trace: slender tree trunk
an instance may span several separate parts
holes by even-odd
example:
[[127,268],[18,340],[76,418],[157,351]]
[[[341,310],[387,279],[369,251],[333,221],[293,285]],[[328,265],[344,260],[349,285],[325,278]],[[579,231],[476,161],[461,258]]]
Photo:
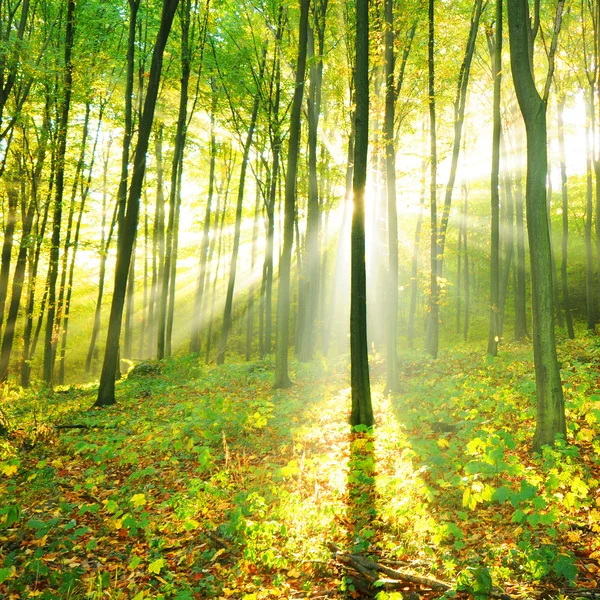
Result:
[[561,282],[563,303],[568,334],[570,340],[575,337],[571,312],[570,301],[567,277],[568,251],[568,195],[565,151],[564,128],[563,114],[565,102],[564,93],[558,100],[558,134],[560,161],[561,181],[562,211],[562,241],[561,246],[562,250],[561,263]]
[[44,368],[43,377],[45,384],[52,386],[53,379],[54,355],[58,332],[56,328],[56,284],[58,276],[58,269],[60,246],[60,234],[62,218],[62,210],[64,186],[66,148],[67,144],[67,131],[70,108],[73,78],[73,71],[72,52],[74,41],[74,24],[75,0],[67,0],[67,10],[64,63],[65,67],[63,99],[61,105],[57,139],[56,179],[52,229],[52,237],[49,262],[48,310],[44,349]]
[[503,9],[502,0],[496,0],[496,29],[494,39],[495,43],[492,63],[494,84],[493,105],[492,167],[491,172],[491,245],[490,268],[490,315],[487,353],[491,356],[497,356],[500,331],[500,214],[499,180],[500,162],[501,127],[501,87],[502,65],[502,29]]
[[536,429],[533,444],[534,450],[539,451],[543,445],[553,445],[557,434],[566,438],[566,423],[561,379],[556,352],[553,313],[553,295],[551,251],[545,190],[547,173],[546,101],[537,92],[530,64],[529,47],[529,18],[527,0],[508,0],[508,14],[511,66],[517,98],[525,121],[527,133],[527,215],[531,268],[532,293],[533,338],[537,404]]
[[157,344],[157,357],[160,361],[165,355],[165,316],[160,314],[161,310],[160,306],[162,299],[161,294],[165,287],[165,256],[167,243],[165,239],[165,205],[163,179],[163,164],[162,145],[164,130],[164,124],[160,122],[155,137],[155,149],[157,165],[157,191],[156,204],[155,227],[157,242],[157,247],[158,255],[156,259],[157,265],[157,276],[155,288],[153,290],[155,313],[157,324],[155,325]]
[[148,209],[147,188],[144,191],[144,241],[143,264],[143,296],[140,334],[139,345],[139,355],[140,359],[143,359],[145,355],[145,335],[148,323],[147,315],[148,303],[148,257],[149,253],[148,249],[149,243],[149,230]]
[[386,174],[385,178],[387,198],[388,236],[388,276],[386,332],[386,390],[393,393],[399,390],[399,380],[397,362],[398,295],[398,231],[396,197],[396,168],[394,134],[395,118],[395,73],[393,0],[385,0],[385,73],[386,81],[384,127]]
[[438,279],[439,255],[437,221],[437,151],[436,128],[435,89],[434,44],[435,39],[434,16],[434,0],[429,0],[429,27],[428,50],[428,77],[430,128],[430,218],[431,222],[430,257],[431,267],[429,317],[426,340],[426,349],[432,357],[436,358],[438,351],[439,329],[439,302]]
[[217,206],[215,214],[214,227],[214,233],[209,252],[209,265],[212,261],[212,257],[214,253],[215,244],[218,236],[217,259],[213,281],[211,298],[210,311],[208,323],[206,350],[206,363],[209,363],[215,307],[217,283],[218,282],[222,250],[224,225],[227,208],[229,189],[229,185],[232,169],[230,168],[224,200],[222,212],[219,219],[219,207],[220,195],[218,195]]
[[[254,282],[254,272],[256,259],[259,219],[261,199],[260,183],[257,178],[256,185],[256,198],[252,234],[250,283],[248,295],[247,316],[246,347],[246,361],[251,361],[252,345],[254,334],[254,311],[255,291],[256,285]],[[257,170],[258,177],[260,177],[260,166]]]
[[[442,267],[446,236],[451,207],[451,201],[455,183],[459,157],[468,86],[470,75],[470,69],[475,48],[480,19],[483,8],[483,0],[474,0],[469,35],[462,64],[460,69],[456,96],[454,106],[454,137],[451,164],[449,178],[446,186],[443,210],[439,231],[439,266]],[[441,267],[437,275],[441,277]]]
[[119,233],[119,243],[114,288],[104,361],[96,406],[107,406],[115,403],[115,376],[118,360],[119,341],[128,275],[138,220],[140,199],[146,164],[146,157],[161,76],[164,50],[171,28],[174,16],[179,0],[163,0],[161,20],[153,53],[150,73],[144,106],[139,126],[138,140],[135,154],[136,158],[134,166],[128,200],[122,228]]
[[94,315],[94,319],[90,343],[86,359],[86,373],[92,372],[92,360],[95,358],[97,338],[99,334],[101,322],[101,312],[105,280],[107,256],[113,234],[116,224],[118,209],[118,201],[115,205],[108,233],[105,238],[108,185],[108,170],[110,162],[110,143],[105,154],[103,169],[102,194],[102,214],[100,254],[99,276],[98,291]]
[[[528,337],[527,320],[526,279],[525,242],[524,209],[522,182],[522,171],[519,158],[518,156],[515,175],[515,209],[517,244],[517,283],[515,293],[515,340],[522,341]],[[521,134],[517,138],[516,148],[519,149],[523,146]]]
[[[506,207],[504,224],[505,234],[505,255],[502,267],[502,274],[500,284],[500,303],[499,308],[500,324],[500,336],[503,336],[504,326],[505,310],[511,272],[515,273],[513,269],[514,257],[514,247],[515,243],[514,234],[514,205],[512,189],[512,183],[508,169],[504,168],[502,174],[503,185],[505,192],[505,201]],[[506,150],[504,147],[503,157],[506,163]]]
[[[426,181],[427,161],[424,154],[421,164],[421,191],[414,237],[412,258],[411,265],[411,289],[407,333],[408,341],[408,345],[411,350],[414,346],[415,328],[415,318],[417,303],[417,297],[419,284],[418,280],[419,254],[420,240],[424,211],[426,191]],[[425,146],[426,128],[424,118],[423,127],[423,147]]]
[[[252,143],[257,120],[260,101],[260,91],[256,91],[251,118],[247,133],[246,140],[244,144],[243,157],[241,165],[239,185],[236,209],[235,227],[232,254],[222,328],[218,352],[216,358],[217,364],[223,364],[225,359],[225,352],[232,323],[233,297],[236,277],[240,240],[243,204],[245,180],[250,150]],[[262,80],[266,59],[266,45],[263,52],[258,80]]]
[[17,216],[17,209],[19,202],[19,183],[16,178],[12,178],[6,182],[8,201],[8,211],[3,243],[2,247],[0,269],[0,335],[4,321],[5,306],[8,293],[10,269],[15,227]]
[[562,309],[560,301],[559,285],[557,273],[554,245],[552,230],[551,212],[553,189],[549,166],[547,179],[546,192],[548,228],[550,239],[550,250],[551,268],[553,284],[553,297],[555,314],[558,327],[562,329],[564,326],[564,322],[562,314]]
[[129,359],[133,358],[132,350],[133,348],[133,328],[135,304],[135,264],[136,260],[137,238],[133,244],[132,254],[127,279],[127,284],[125,302],[124,333],[122,358]]
[[287,169],[285,183],[284,227],[283,238],[283,246],[279,263],[279,282],[277,308],[276,353],[274,388],[288,388],[291,384],[288,372],[288,363],[290,316],[290,293],[291,261],[294,232],[294,222],[296,214],[296,185],[301,127],[301,113],[303,98],[307,51],[308,17],[310,0],[300,0],[299,42],[294,94],[291,109]]
[[201,329],[204,325],[201,321],[201,314],[203,307],[204,288],[208,288],[208,283],[205,284],[207,267],[207,257],[209,246],[209,237],[211,218],[211,213],[214,190],[216,157],[215,113],[217,106],[217,93],[214,80],[211,80],[212,98],[210,121],[210,151],[209,184],[201,244],[199,266],[199,274],[195,298],[191,340],[190,345],[190,352],[200,352],[201,348]]
[[588,116],[586,130],[586,201],[585,224],[586,271],[586,296],[587,318],[587,328],[591,331],[595,331],[597,320],[597,315],[594,288],[594,264],[592,234],[593,218],[593,179],[592,170],[593,158],[590,140],[593,135],[593,130],[591,126],[592,120],[594,93],[591,89],[587,106],[588,112]]
[[351,239],[351,305],[350,314],[351,380],[352,409],[350,419],[352,427],[360,425],[373,427],[374,421],[371,399],[368,356],[365,249],[365,192],[367,173],[369,118],[369,5],[368,0],[356,0],[356,29],[355,48],[356,56],[355,87],[355,147],[354,151],[353,204]]

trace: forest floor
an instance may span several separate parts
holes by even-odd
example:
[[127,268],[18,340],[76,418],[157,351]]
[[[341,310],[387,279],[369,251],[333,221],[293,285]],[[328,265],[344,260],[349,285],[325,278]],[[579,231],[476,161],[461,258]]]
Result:
[[120,382],[117,405],[104,410],[90,409],[96,394],[93,386],[79,386],[49,394],[5,390],[0,406],[11,431],[0,439],[0,598],[235,598],[367,598],[362,581],[327,544],[402,571],[434,577],[453,586],[444,594],[425,585],[404,583],[400,591],[379,592],[378,598],[487,597],[491,585],[513,598],[600,598],[600,344],[597,338],[586,338],[560,345],[569,427],[568,441],[538,457],[529,451],[534,425],[534,381],[530,350],[506,345],[497,359],[489,360],[471,350],[444,352],[436,362],[419,353],[401,355],[402,392],[390,398],[382,394],[384,363],[372,357],[373,397],[377,423],[374,433],[351,432],[347,422],[350,405],[348,362],[293,364],[295,386],[289,390],[271,391],[272,365],[269,361],[205,368],[194,356],[166,360],[144,374]]

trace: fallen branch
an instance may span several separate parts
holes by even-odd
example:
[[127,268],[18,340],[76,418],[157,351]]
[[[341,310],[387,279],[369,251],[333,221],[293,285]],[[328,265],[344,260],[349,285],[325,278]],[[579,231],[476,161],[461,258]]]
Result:
[[[414,584],[430,588],[435,591],[446,591],[452,589],[455,585],[430,577],[421,576],[394,569],[368,559],[360,555],[343,553],[334,543],[326,543],[327,547],[334,553],[334,558],[341,563],[349,566],[365,577],[369,583],[373,585],[377,581],[378,585],[384,590],[389,591],[403,587],[408,583]],[[500,600],[512,600],[511,596],[495,590],[491,590],[488,595],[492,598],[496,598]],[[373,580],[374,573],[380,573],[388,577]]]

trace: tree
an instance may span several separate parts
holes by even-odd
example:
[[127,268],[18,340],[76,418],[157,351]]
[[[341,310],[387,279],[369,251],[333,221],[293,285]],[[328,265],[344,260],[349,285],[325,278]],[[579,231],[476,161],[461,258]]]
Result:
[[369,0],[357,0],[356,4],[355,75],[355,131],[353,193],[353,207],[351,237],[351,295],[350,324],[351,384],[352,406],[350,421],[351,426],[363,425],[373,427],[374,419],[371,398],[368,357],[366,287],[365,240],[365,192],[367,172],[369,121]]
[[[546,108],[552,73],[552,61],[543,94],[539,95],[533,75],[533,59],[529,42],[531,35],[528,0],[508,0],[508,15],[511,69],[518,102],[525,123],[527,138],[526,206],[531,268],[532,294],[533,340],[536,386],[537,409],[536,428],[533,443],[533,449],[539,451],[543,445],[553,445],[558,434],[566,438],[566,424],[563,394],[555,343],[552,270],[546,199],[547,156]],[[555,50],[562,12],[562,2],[559,2],[552,46],[551,58]]]
[[290,294],[291,260],[294,232],[294,224],[296,213],[296,190],[301,127],[301,112],[303,99],[307,52],[308,22],[308,16],[310,0],[300,0],[300,10],[298,55],[296,69],[295,86],[290,117],[290,124],[287,168],[285,181],[284,202],[284,219],[283,246],[279,266],[279,284],[277,306],[276,353],[274,388],[286,388],[291,386],[288,369],[289,322],[290,314]]
[[159,29],[153,51],[151,67],[143,110],[140,121],[138,138],[135,154],[135,160],[130,189],[122,225],[119,230],[117,261],[113,294],[104,360],[97,398],[95,405],[99,407],[115,404],[115,374],[117,369],[119,342],[128,276],[138,221],[140,200],[146,165],[146,157],[154,116],[162,70],[163,55],[179,0],[163,0],[163,4]]

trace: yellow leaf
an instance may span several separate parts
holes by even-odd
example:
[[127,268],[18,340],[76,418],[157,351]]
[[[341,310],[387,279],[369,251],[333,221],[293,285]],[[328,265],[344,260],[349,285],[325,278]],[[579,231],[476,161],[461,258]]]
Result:
[[447,439],[443,438],[441,438],[437,440],[437,444],[439,448],[448,448],[450,445]]
[[3,464],[2,467],[2,471],[8,478],[16,473],[18,469],[17,465],[12,464],[14,465]]
[[130,503],[134,505],[134,507],[140,507],[145,505],[146,503],[145,495],[143,494],[136,494],[130,499]]

